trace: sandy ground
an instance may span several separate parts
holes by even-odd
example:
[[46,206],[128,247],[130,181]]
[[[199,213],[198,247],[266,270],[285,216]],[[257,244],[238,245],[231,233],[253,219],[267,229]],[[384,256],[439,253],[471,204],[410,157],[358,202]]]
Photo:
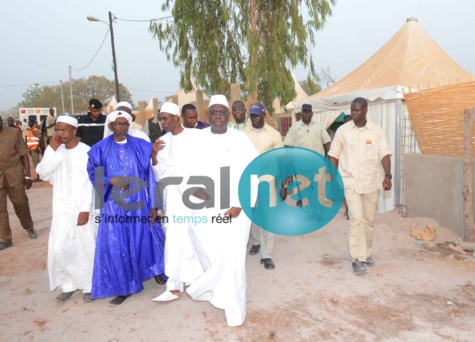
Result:
[[[275,257],[276,269],[272,271],[265,270],[259,262],[259,256],[249,256],[247,260],[248,288],[248,314],[244,326],[232,328],[226,326],[224,312],[204,302],[195,302],[185,295],[177,301],[163,304],[150,301],[165,290],[152,280],[146,282],[144,291],[131,297],[119,307],[108,307],[108,300],[99,300],[85,304],[79,292],[64,304],[54,299],[58,292],[50,293],[46,269],[47,245],[51,216],[51,187],[45,183],[36,183],[28,192],[36,228],[39,234],[38,240],[29,240],[25,231],[21,228],[10,204],[10,220],[13,230],[14,247],[0,252],[0,341],[296,341],[475,341],[475,263],[473,258],[451,250],[445,242],[460,238],[430,219],[418,218],[403,218],[396,212],[377,215],[374,254],[376,265],[363,276],[354,276],[348,259],[347,242],[348,221],[344,220],[342,212],[326,227],[309,235],[297,237],[276,237]],[[429,224],[438,228],[436,242],[420,242],[409,236],[411,226],[422,228]]]

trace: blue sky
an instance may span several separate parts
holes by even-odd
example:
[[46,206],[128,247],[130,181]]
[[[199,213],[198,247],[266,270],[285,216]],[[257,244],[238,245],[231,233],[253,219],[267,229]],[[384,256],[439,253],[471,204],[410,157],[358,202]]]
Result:
[[[161,10],[162,1],[139,0],[135,1],[119,0],[112,1],[74,0],[27,0],[22,2],[10,0],[2,5],[2,20],[0,24],[0,34],[2,45],[0,56],[0,111],[13,107],[22,99],[22,94],[29,86],[10,87],[10,85],[68,81],[68,64],[77,69],[84,67],[97,51],[108,29],[104,23],[90,22],[85,17],[92,15],[108,22],[108,11],[123,19],[149,19],[166,16]],[[443,0],[339,0],[324,29],[317,34],[316,45],[312,50],[317,70],[328,67],[335,78],[342,78],[371,56],[403,26],[407,17],[417,17],[422,28],[463,68],[475,75],[475,30],[472,25],[475,12],[475,0]],[[135,103],[140,100],[149,101],[153,95],[161,100],[177,91],[179,82],[179,71],[169,62],[148,30],[149,22],[128,22],[119,20],[114,25],[119,80],[131,91]],[[73,78],[101,75],[113,79],[110,37],[107,37],[102,48],[90,66],[81,71],[73,71]],[[307,72],[304,67],[297,67],[294,71],[299,79],[305,79]]]

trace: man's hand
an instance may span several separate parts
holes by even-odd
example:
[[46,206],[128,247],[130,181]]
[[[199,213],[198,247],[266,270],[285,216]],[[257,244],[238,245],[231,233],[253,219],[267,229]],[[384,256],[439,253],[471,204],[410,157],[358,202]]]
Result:
[[[110,185],[115,186],[115,184],[125,177],[117,176],[118,177],[114,177],[110,178],[109,183]],[[121,188],[121,190],[129,190],[129,184],[127,183],[128,184],[124,184]]]
[[195,197],[205,201],[210,199],[211,198],[209,194],[207,193],[205,189],[199,189],[192,194]]
[[165,147],[165,142],[163,140],[157,139],[155,143],[153,145],[152,149],[152,153],[156,154],[157,153]]
[[242,208],[236,207],[232,207],[224,213],[224,216],[228,216],[232,218],[237,218],[241,212],[242,210]]
[[165,147],[165,144],[163,140],[157,139],[155,143],[152,146],[151,156],[152,160],[152,165],[154,166],[158,164],[157,155],[157,153]]
[[87,223],[89,219],[89,212],[80,212],[78,216],[77,223],[78,226],[84,225],[87,224]]
[[49,145],[55,152],[57,149],[61,144],[61,142],[58,135],[56,134],[54,134],[52,138],[51,137]]
[[391,190],[392,186],[392,182],[390,178],[389,177],[385,177],[382,184],[385,191],[390,190]]
[[157,208],[151,208],[150,211],[150,218],[151,220],[150,225],[152,226],[154,225],[156,220],[158,216],[158,213]]
[[32,180],[30,179],[24,179],[24,185],[26,190],[30,189],[32,186]]

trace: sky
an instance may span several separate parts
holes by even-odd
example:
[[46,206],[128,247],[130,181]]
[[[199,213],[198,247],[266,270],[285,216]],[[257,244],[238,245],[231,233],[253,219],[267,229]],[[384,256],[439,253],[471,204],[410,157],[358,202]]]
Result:
[[[167,16],[160,8],[164,1],[140,0],[133,1],[125,0],[104,1],[96,0],[26,0],[22,1],[8,1],[2,4],[2,19],[0,23],[0,40],[2,44],[0,56],[0,112],[16,106],[29,84],[56,84],[69,78],[69,64],[75,69],[81,69],[89,63],[99,48],[109,26],[100,22],[90,22],[85,18],[90,14],[108,23],[108,11],[112,12],[118,19],[145,20]],[[316,34],[316,45],[310,48],[317,71],[323,68],[330,68],[332,76],[337,80],[342,78],[359,66],[375,53],[405,24],[407,18],[416,17],[424,30],[464,69],[475,76],[475,30],[472,25],[475,12],[475,0],[357,0],[338,0],[324,28]],[[139,100],[151,101],[152,96],[162,100],[175,93],[179,85],[179,71],[166,57],[148,30],[149,22],[138,22],[118,20],[113,24],[119,81],[129,89],[136,105]],[[72,70],[72,77],[77,78],[101,75],[113,80],[112,59],[110,36],[108,36],[91,65],[80,71]],[[305,79],[308,72],[302,65],[293,70],[299,80]]]

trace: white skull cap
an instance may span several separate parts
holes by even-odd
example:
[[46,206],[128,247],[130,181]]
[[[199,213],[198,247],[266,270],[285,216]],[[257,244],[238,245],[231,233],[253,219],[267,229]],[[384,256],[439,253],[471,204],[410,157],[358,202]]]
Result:
[[180,110],[179,106],[174,103],[168,102],[167,102],[163,104],[160,111],[162,113],[167,113],[173,115],[180,116]]
[[211,96],[209,103],[209,108],[212,106],[217,104],[222,105],[229,109],[229,106],[227,98],[223,95],[219,94],[220,95],[215,95]]

